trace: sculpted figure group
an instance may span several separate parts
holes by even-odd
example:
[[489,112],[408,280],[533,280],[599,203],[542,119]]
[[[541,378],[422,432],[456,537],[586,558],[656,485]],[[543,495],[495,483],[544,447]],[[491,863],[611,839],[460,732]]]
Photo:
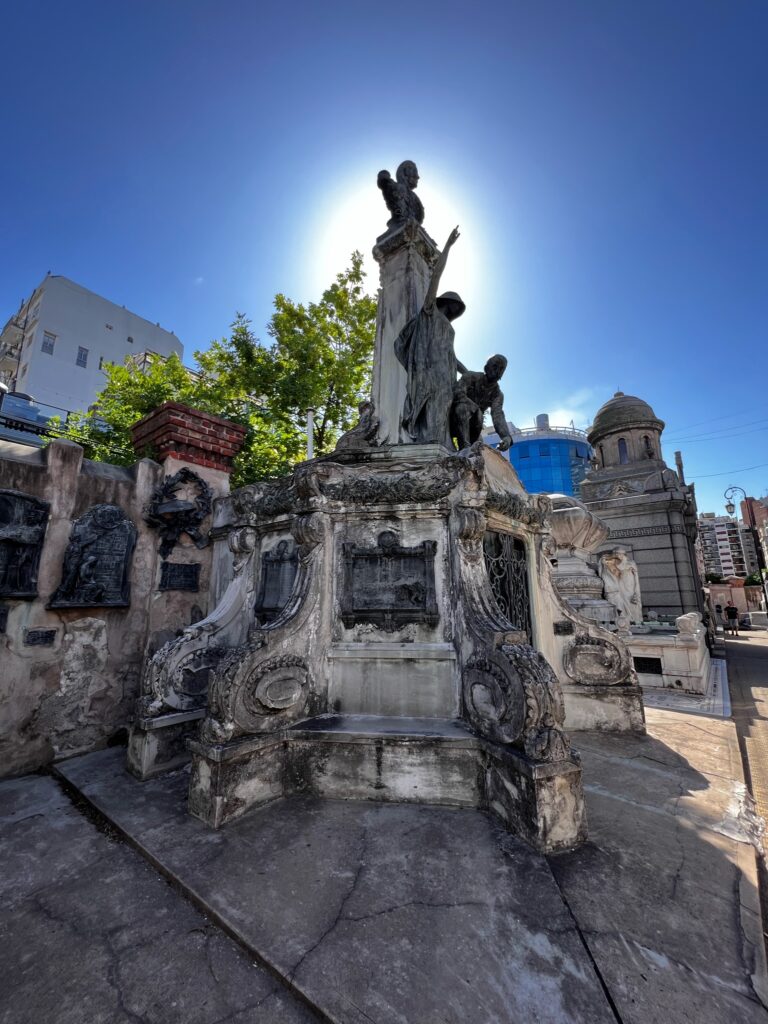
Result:
[[[454,349],[454,321],[464,313],[466,307],[459,295],[451,291],[438,295],[439,285],[451,249],[460,236],[458,226],[451,233],[433,268],[427,293],[420,311],[406,324],[395,341],[395,355],[407,372],[407,390],[402,415],[403,428],[414,443],[437,443],[453,450],[455,441],[460,451],[481,438],[485,411],[490,410],[494,427],[500,437],[499,450],[507,450],[512,443],[503,409],[503,395],[498,384],[508,364],[505,356],[496,355],[489,359],[482,372],[471,372],[457,360]],[[377,182],[391,215],[387,226],[392,229],[410,220],[422,224],[424,216],[423,206],[414,191],[419,181],[418,171],[413,161],[404,161],[398,168],[394,182],[388,171],[380,171]]]

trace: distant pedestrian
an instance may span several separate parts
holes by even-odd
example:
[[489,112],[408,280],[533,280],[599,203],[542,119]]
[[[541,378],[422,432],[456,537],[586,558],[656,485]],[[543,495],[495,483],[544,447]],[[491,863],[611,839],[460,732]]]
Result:
[[725,608],[726,622],[726,626],[732,635],[739,636],[739,631],[738,610],[734,604],[729,600]]

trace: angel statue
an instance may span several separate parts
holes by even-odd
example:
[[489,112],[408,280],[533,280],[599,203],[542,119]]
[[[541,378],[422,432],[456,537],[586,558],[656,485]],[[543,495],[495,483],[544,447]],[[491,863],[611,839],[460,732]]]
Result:
[[424,220],[424,207],[415,192],[419,179],[418,171],[415,162],[406,159],[396,169],[396,180],[392,179],[388,170],[382,170],[378,173],[377,184],[383,195],[391,217],[386,226],[391,229],[413,219],[420,225]]

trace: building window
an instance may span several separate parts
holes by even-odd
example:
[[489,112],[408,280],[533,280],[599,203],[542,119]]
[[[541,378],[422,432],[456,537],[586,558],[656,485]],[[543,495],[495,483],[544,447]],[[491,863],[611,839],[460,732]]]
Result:
[[113,330],[113,325],[106,323],[105,326],[105,328],[109,330]]
[[519,450],[519,458],[530,458],[530,450],[526,447],[524,447]]
[[76,361],[76,365],[85,368],[87,365],[88,353],[88,349],[81,346],[79,346]]
[[130,344],[134,344],[134,340],[132,336],[128,336],[127,338],[127,342]]
[[33,309],[30,315],[30,320],[34,320],[38,318],[40,309],[40,303],[38,302]]
[[54,351],[56,336],[48,331],[44,331],[42,343],[42,352],[53,355]]
[[601,465],[604,469],[605,465],[605,460],[604,449],[602,444],[598,445]]
[[620,438],[618,442],[618,451],[620,464],[626,464],[629,462],[627,445],[625,438]]
[[646,457],[650,459],[654,458],[654,454],[655,455],[650,437],[647,435],[643,435],[643,441],[644,449]]
[[539,445],[539,452],[540,456],[550,456],[550,447],[548,443],[543,443]]

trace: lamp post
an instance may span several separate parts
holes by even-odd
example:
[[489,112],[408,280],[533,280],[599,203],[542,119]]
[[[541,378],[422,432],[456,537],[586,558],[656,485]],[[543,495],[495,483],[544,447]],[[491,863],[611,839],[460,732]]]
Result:
[[748,500],[745,490],[737,486],[731,486],[723,493],[726,500],[725,508],[728,515],[734,515],[736,507],[732,497],[739,492],[747,505],[749,518],[749,528],[753,540],[764,599],[765,610],[768,611],[768,584],[763,571],[765,567],[763,553],[756,527],[752,505]]

